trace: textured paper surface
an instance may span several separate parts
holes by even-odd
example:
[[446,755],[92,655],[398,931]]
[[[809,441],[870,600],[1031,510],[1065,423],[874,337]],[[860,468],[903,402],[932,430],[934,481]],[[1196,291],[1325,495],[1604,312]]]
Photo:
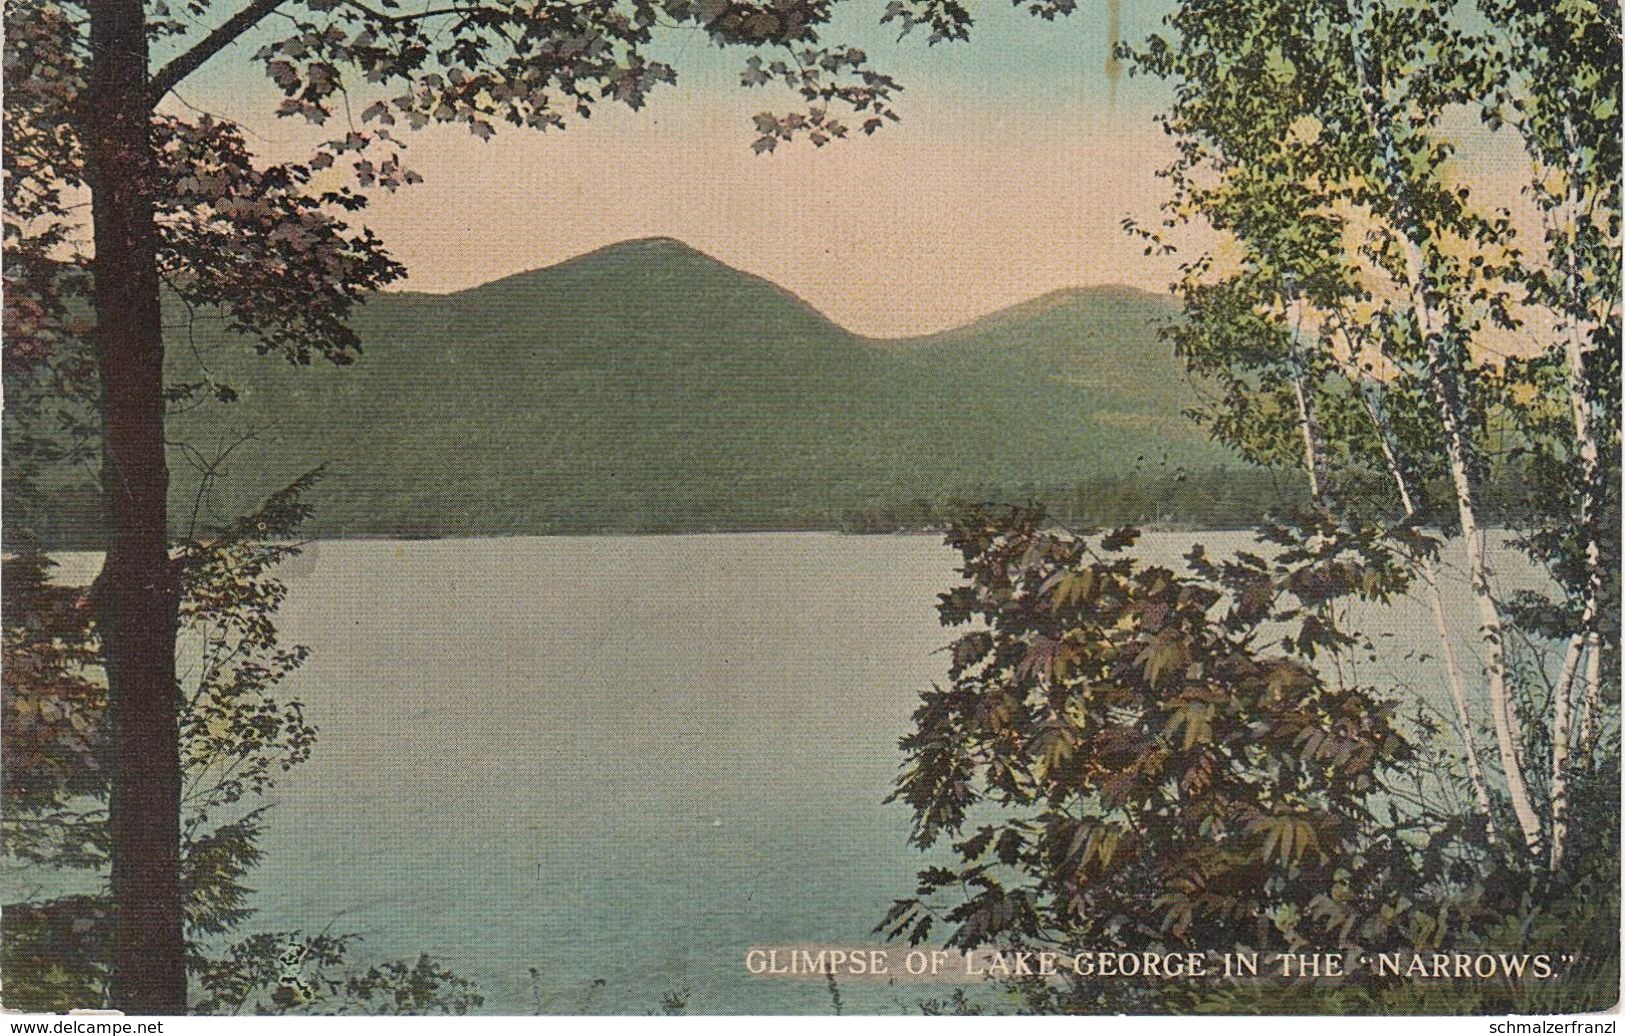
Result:
[[[276,223],[231,226],[231,207],[276,196],[186,156],[160,178],[158,224],[208,228],[161,255],[169,532],[181,596],[182,810],[189,945],[217,963],[190,976],[188,1008],[212,1013],[757,1014],[1027,1013],[1490,1015],[1607,1011],[1618,1001],[1618,304],[1618,99],[1618,64],[1577,43],[1542,66],[1506,11],[1392,3],[1211,5],[1112,0],[1049,13],[976,5],[969,41],[930,45],[875,4],[840,5],[820,40],[849,42],[903,86],[878,133],[835,101],[849,139],[759,141],[762,112],[805,110],[794,93],[740,75],[805,50],[714,46],[688,5],[663,5],[647,54],[678,71],[635,111],[589,89],[593,116],[543,134],[502,122],[488,142],[461,116],[396,127],[412,182],[387,191],[373,102],[397,96],[345,63],[325,120],[278,116],[280,75],[311,77],[316,43],[280,50],[300,22],[358,32],[368,7],[310,3],[266,18],[157,102],[158,124],[235,125],[254,166],[298,163],[300,192],[364,191],[366,208],[321,210],[374,233],[402,269],[352,287],[340,366],[307,324],[262,350],[264,325],[329,304],[292,259],[323,247]],[[120,484],[97,366],[95,219],[84,169],[28,133],[63,116],[47,64],[8,71],[9,160],[49,168],[8,174],[7,574],[6,1007],[49,1012],[119,1002],[104,809],[110,774],[149,747],[105,726],[104,501]],[[1436,17],[1486,43],[1522,116],[1480,82],[1424,118],[1426,61],[1392,20]],[[1200,90],[1114,52],[1201,25],[1256,131],[1202,122]],[[152,46],[155,72],[244,7],[203,4]],[[22,49],[50,16],[80,8],[19,5],[7,18]],[[443,44],[468,26],[410,1]],[[39,287],[51,263],[88,272],[78,287]],[[1577,25],[1617,25],[1617,5],[1578,5]],[[255,509],[292,483],[308,513]],[[1545,155],[1518,133],[1519,117],[1548,122]],[[1180,142],[1206,148],[1207,164],[1179,172]],[[54,215],[26,193],[36,181],[61,192]],[[263,296],[268,310],[228,319],[235,301]],[[209,832],[243,839],[207,858]]]

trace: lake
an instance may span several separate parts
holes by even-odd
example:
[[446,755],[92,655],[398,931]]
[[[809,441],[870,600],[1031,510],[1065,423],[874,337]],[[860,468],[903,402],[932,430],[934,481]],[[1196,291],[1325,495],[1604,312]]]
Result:
[[[264,863],[254,874],[260,928],[359,931],[361,961],[427,953],[479,984],[488,1013],[654,1012],[666,991],[686,990],[691,1013],[825,1013],[832,1005],[823,983],[751,978],[742,963],[749,946],[793,943],[865,944],[894,897],[911,894],[921,855],[907,846],[908,810],[884,804],[918,692],[947,674],[935,597],[952,583],[955,555],[932,536],[749,535],[318,542],[286,571],[290,594],[279,619],[286,642],[310,645],[314,655],[283,692],[303,700],[320,732],[314,757],[275,788]],[[1417,657],[1435,642],[1423,603],[1407,600],[1386,614],[1376,634],[1383,659],[1361,669],[1362,680],[1403,682],[1448,709],[1436,663]],[[848,1011],[899,1012],[950,987],[843,983]],[[1247,533],[1152,534],[1141,552],[1171,562],[1198,540],[1217,553],[1251,544]],[[93,556],[66,558],[63,579],[93,573]],[[1463,630],[1464,664],[1477,657]]]

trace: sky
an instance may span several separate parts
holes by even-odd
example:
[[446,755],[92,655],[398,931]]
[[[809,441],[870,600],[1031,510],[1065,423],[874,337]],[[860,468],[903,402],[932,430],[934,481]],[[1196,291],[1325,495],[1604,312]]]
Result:
[[[1155,118],[1171,100],[1167,83],[1108,71],[1113,26],[1131,44],[1156,31],[1175,0],[1082,0],[1073,16],[1046,23],[1003,0],[964,0],[975,21],[971,42],[926,47],[923,32],[903,38],[878,22],[887,0],[841,0],[824,40],[862,46],[875,66],[902,81],[901,122],[818,150],[803,141],[757,156],[750,117],[763,109],[792,110],[797,98],[737,85],[746,53],[715,49],[700,31],[672,32],[656,53],[678,68],[679,84],[657,90],[640,113],[605,103],[592,118],[546,134],[503,126],[489,143],[448,125],[409,134],[408,163],[426,182],[394,194],[376,190],[363,218],[410,271],[400,288],[449,292],[562,261],[624,239],[675,237],[731,265],[781,284],[854,332],[883,338],[942,330],[1057,289],[1113,283],[1166,292],[1181,262],[1216,242],[1196,231],[1175,239],[1183,253],[1150,257],[1121,227],[1125,219],[1153,222],[1169,188],[1156,174],[1174,155]],[[269,160],[298,160],[331,131],[272,116],[280,95],[250,56],[274,25],[223,52],[179,88],[177,101],[239,121]],[[1507,140],[1493,141],[1473,114],[1452,134],[1463,147],[1455,170],[1488,202],[1518,208],[1518,189],[1529,173]],[[407,10],[432,0],[401,0]]]
[[[439,292],[461,289],[631,238],[668,235],[788,288],[852,331],[896,337],[943,329],[1055,289],[1109,283],[1165,290],[1177,260],[1150,257],[1120,227],[1125,217],[1154,218],[1166,187],[1154,176],[1172,152],[1152,118],[1166,100],[1164,85],[1138,77],[1108,76],[1108,0],[1083,0],[1073,17],[1046,23],[1004,3],[969,0],[976,22],[971,43],[926,47],[922,33],[897,42],[894,30],[877,24],[884,0],[848,0],[828,38],[854,42],[903,83],[901,123],[818,150],[800,143],[757,156],[750,115],[791,99],[737,86],[741,52],[722,53],[693,32],[668,44],[680,83],[657,93],[642,113],[609,106],[562,132],[535,133],[506,128],[486,144],[459,128],[436,127],[411,136],[409,163],[427,182],[390,196],[378,192],[364,218],[410,271],[405,288]],[[301,125],[269,116],[279,96],[248,57],[252,38],[220,56],[178,91],[186,103],[244,122],[267,157],[295,157],[311,138]],[[1126,0],[1120,31],[1132,40],[1152,30],[1168,5],[1162,0]]]

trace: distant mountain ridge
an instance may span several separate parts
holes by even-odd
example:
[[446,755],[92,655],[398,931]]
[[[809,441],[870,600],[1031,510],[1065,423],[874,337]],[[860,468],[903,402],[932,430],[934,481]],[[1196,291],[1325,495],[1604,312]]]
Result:
[[[667,237],[614,244],[560,263],[444,295],[384,292],[359,308],[353,321],[365,351],[352,367],[301,369],[258,355],[206,321],[194,337],[212,373],[237,389],[238,403],[205,407],[173,417],[170,436],[207,455],[252,431],[257,438],[233,453],[203,508],[218,521],[318,464],[328,473],[314,498],[316,535],[449,535],[834,528],[849,514],[918,500],[1074,485],[1089,478],[1237,463],[1180,414],[1196,397],[1156,328],[1176,315],[1171,300],[1119,287],[1057,291],[934,335],[878,340],[849,332],[785,289]],[[183,457],[175,456],[175,500],[189,511],[198,481]],[[173,380],[197,380],[193,352],[170,349]]]

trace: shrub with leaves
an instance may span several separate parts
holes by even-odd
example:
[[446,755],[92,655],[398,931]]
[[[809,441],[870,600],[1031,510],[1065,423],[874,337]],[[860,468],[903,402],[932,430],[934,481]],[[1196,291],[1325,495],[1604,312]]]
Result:
[[919,943],[945,922],[950,945],[1225,951],[1417,946],[1419,918],[1485,881],[1481,827],[1464,817],[1398,809],[1395,778],[1416,755],[1390,702],[1327,662],[1357,642],[1338,626],[1336,603],[1352,598],[1383,600],[1404,588],[1406,568],[1390,538],[1320,523],[1267,528],[1271,558],[1243,552],[1222,562],[1194,547],[1179,569],[1139,562],[1126,553],[1136,531],[1083,537],[1045,527],[1041,514],[1020,510],[999,518],[978,511],[957,522],[947,540],[961,553],[964,582],[940,597],[943,624],[969,628],[951,644],[950,684],[925,693],[903,746],[908,758],[894,795],[915,812],[914,842],[924,850],[948,841],[955,863],[922,870],[918,896],[898,901],[878,930]]

